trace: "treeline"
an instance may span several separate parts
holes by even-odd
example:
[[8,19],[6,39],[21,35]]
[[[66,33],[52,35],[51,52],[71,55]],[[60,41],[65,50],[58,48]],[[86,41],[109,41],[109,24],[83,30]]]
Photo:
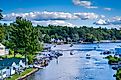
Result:
[[[38,25],[33,27],[38,34],[37,33],[39,41],[42,42],[48,43],[51,42],[52,39],[58,40],[62,40],[66,42],[70,41],[75,42],[82,40],[82,41],[86,42],[90,42],[104,40],[121,40],[121,30],[119,30],[115,28],[110,29],[104,28],[98,27],[100,28],[86,27],[88,26],[78,27],[80,28],[75,27],[59,26],[47,25],[49,26],[42,26]],[[9,40],[11,36],[11,34],[10,36],[11,32],[10,30],[12,25],[13,27],[13,24],[15,25],[15,23],[12,23],[9,25],[5,24],[1,25],[3,24],[0,24],[0,42],[4,42],[3,43]],[[19,24],[20,25],[22,26],[23,29],[23,25]],[[24,24],[24,27],[26,25],[28,24]],[[29,26],[32,26],[32,22],[31,25]],[[21,37],[21,36],[17,35],[20,37]],[[18,33],[13,33],[16,34]],[[15,31],[14,29],[13,31]],[[23,36],[25,35],[21,35]]]
[[40,26],[38,25],[36,26],[41,33],[45,35],[44,39],[42,40],[45,42],[50,42],[50,41],[52,38],[57,39],[68,41],[68,39],[74,42],[77,41],[81,40],[86,42],[90,42],[104,40],[121,40],[121,30],[117,30],[116,28],[109,29],[105,28],[98,27],[100,28],[87,27],[87,26],[80,27],[78,28],[76,27],[72,28],[74,27],[61,26],[57,26],[49,25],[45,27],[46,26]]

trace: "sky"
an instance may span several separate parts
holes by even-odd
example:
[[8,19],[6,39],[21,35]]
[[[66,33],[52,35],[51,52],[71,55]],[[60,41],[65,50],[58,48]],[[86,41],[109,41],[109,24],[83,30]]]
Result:
[[120,6],[121,0],[1,0],[0,5],[0,9],[4,10],[3,11],[2,14],[3,14],[3,18],[0,22],[3,23],[9,23],[14,22],[16,17],[19,16],[20,16],[31,21],[33,24],[34,25],[45,25],[45,26],[50,24],[53,25],[59,25],[72,27],[77,26],[81,26],[98,27],[116,28],[121,28],[121,4]]

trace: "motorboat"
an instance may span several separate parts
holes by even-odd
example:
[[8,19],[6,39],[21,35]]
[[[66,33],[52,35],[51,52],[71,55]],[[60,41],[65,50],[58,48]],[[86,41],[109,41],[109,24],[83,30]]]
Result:
[[91,58],[90,54],[86,54],[86,59],[90,59]]
[[69,46],[72,47],[74,45],[72,44]]
[[72,51],[70,51],[70,55],[73,55]]

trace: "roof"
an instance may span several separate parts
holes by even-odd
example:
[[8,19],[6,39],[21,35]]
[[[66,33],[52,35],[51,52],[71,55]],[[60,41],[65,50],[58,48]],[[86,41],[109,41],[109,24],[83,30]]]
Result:
[[5,69],[7,67],[1,66],[0,65],[0,70]]
[[25,62],[25,58],[7,58],[0,61],[0,66],[11,66],[13,63],[14,61],[16,64],[20,64],[19,63],[21,59],[24,63]]

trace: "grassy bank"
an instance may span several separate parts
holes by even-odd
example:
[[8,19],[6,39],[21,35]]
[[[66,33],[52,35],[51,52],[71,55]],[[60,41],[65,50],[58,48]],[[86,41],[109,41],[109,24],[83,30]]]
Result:
[[5,79],[7,80],[16,80],[24,76],[25,76],[34,70],[36,69],[30,68],[28,69],[27,69],[23,72],[19,74],[15,74],[11,76],[13,77],[9,78]]
[[108,63],[110,64],[119,63],[117,62],[121,61],[121,58],[120,58],[113,56],[110,55],[105,58],[109,60]]
[[121,69],[117,70],[116,76],[116,80],[121,80]]
[[[13,58],[14,57],[13,53],[12,55],[6,55],[0,56],[0,57],[4,59],[5,58]],[[20,54],[16,54],[15,57],[18,58],[24,58],[26,57]]]

